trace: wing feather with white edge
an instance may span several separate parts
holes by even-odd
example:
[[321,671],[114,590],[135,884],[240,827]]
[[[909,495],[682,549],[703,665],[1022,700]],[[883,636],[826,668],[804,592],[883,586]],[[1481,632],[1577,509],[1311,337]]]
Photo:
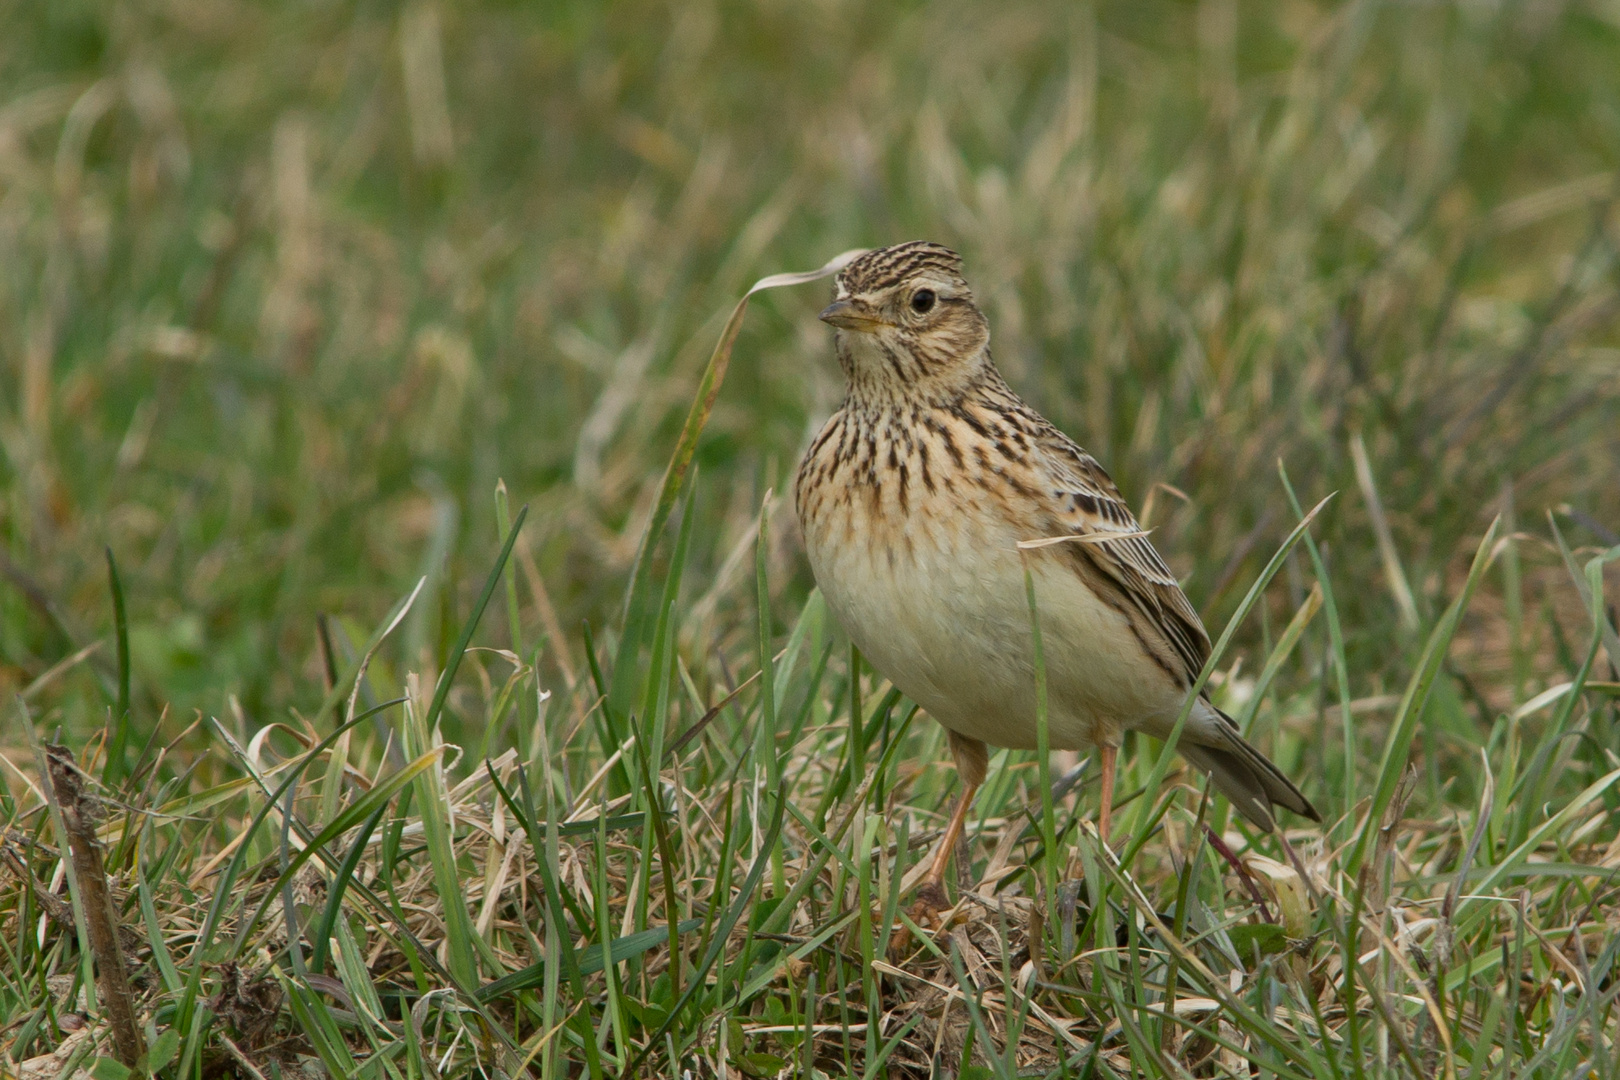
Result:
[[1210,640],[1198,615],[1182,591],[1178,581],[1141,528],[1112,479],[1096,460],[1056,429],[1047,425],[1042,442],[1044,464],[1051,471],[1052,489],[1056,494],[1055,516],[1064,531],[1084,541],[1076,545],[1096,568],[1112,580],[1172,647],[1183,670],[1181,684],[1191,686],[1211,651]]

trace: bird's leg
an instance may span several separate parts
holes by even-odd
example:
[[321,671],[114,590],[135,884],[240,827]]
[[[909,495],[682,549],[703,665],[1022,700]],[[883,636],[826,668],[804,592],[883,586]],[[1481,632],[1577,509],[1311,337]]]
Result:
[[1100,747],[1101,763],[1101,794],[1098,829],[1101,840],[1105,846],[1109,843],[1114,790],[1117,747],[1106,743]]
[[979,784],[966,782],[946,829],[939,848],[934,857],[928,873],[922,884],[922,888],[937,890],[943,895],[943,880],[950,856],[955,849],[963,831],[968,810]]
[[[948,910],[951,906],[943,885],[946,868],[964,830],[967,812],[980,784],[964,776],[964,786],[926,875],[918,885],[910,914],[913,921],[931,931],[940,925],[940,913]],[[910,931],[902,924],[890,939],[890,959],[898,964],[911,947]]]
[[918,890],[919,902],[939,911],[948,906],[943,884],[946,867],[964,829],[968,811],[976,792],[985,779],[988,759],[987,749],[984,743],[961,735],[954,731],[948,731],[948,741],[963,789],[929,869]]

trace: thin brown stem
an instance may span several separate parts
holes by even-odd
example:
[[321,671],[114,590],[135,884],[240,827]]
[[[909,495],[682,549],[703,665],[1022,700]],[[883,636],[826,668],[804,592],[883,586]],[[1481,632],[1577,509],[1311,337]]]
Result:
[[122,1063],[133,1067],[146,1050],[137,1019],[125,961],[117,937],[117,918],[94,826],[100,812],[93,795],[84,788],[70,749],[49,743],[46,752],[50,783],[67,837],[87,935],[96,966],[101,1005],[111,1025],[115,1052]]

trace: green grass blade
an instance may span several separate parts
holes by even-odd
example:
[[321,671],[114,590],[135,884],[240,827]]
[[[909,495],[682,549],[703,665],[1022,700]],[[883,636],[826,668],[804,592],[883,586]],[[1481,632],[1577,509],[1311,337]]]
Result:
[[[254,915],[243,923],[237,933],[235,953],[240,953],[270,905],[278,899],[281,888],[290,881],[308,860],[345,832],[362,823],[385,806],[399,790],[440,761],[442,757],[442,748],[434,748],[426,751],[402,769],[380,782],[330,822],[300,851],[292,858],[274,881]],[[296,772],[277,793],[277,801],[297,780]],[[459,895],[457,890],[448,895]]]
[[[600,944],[588,946],[576,954],[579,958],[578,972],[582,975],[588,975],[603,971],[606,967],[636,958],[662,945],[678,939],[678,934],[689,934],[702,927],[702,919],[681,920],[677,927],[657,926],[613,939],[604,946]],[[546,964],[542,961],[509,973],[478,988],[475,995],[481,1002],[492,1002],[509,994],[543,985]]]
[[113,717],[113,729],[103,773],[103,783],[110,788],[116,788],[124,778],[129,727],[132,721],[131,706],[131,678],[127,614],[124,591],[112,549],[107,546],[105,553],[109,583],[113,604],[117,667],[117,699]]
[[[1043,875],[1043,895],[1049,910],[1055,901],[1057,868],[1062,860],[1058,852],[1054,802],[1051,788],[1047,677],[1042,636],[1033,575],[1026,556],[1024,563],[1024,577],[1033,648],[1035,689],[1037,748],[1037,785],[1039,789],[1041,814],[1040,825],[1044,854],[1042,861]],[[1042,948],[1042,943],[1030,942],[1031,950]],[[1112,808],[1103,808],[1108,813]]]
[[788,792],[778,789],[775,793],[775,804],[770,822],[760,841],[759,850],[737,895],[721,917],[703,957],[693,973],[691,982],[676,1001],[667,1019],[645,1043],[643,1048],[624,1070],[624,1075],[634,1075],[641,1064],[672,1028],[687,1006],[703,987],[707,974],[723,951],[733,929],[742,917],[768,865],[782,828]]
[[669,694],[674,675],[675,640],[678,628],[675,610],[694,532],[693,504],[697,489],[696,469],[688,489],[660,604],[659,618],[655,626],[651,651],[652,662],[648,669],[646,691],[642,704],[642,731],[653,762],[662,761],[667,735]]
[[818,270],[802,274],[773,275],[755,283],[733,309],[708,360],[663,477],[658,497],[639,545],[637,557],[626,592],[622,634],[615,660],[614,681],[608,704],[611,711],[622,716],[637,698],[639,685],[630,675],[645,638],[646,605],[650,598],[653,558],[665,525],[681,491],[686,473],[725,379],[734,347],[751,296],[761,290],[811,282],[838,272],[857,252],[845,252]]
[[1499,518],[1492,522],[1478,546],[1467,578],[1462,589],[1428,636],[1422,654],[1404,693],[1387,737],[1380,763],[1372,801],[1355,846],[1346,863],[1346,871],[1353,879],[1363,865],[1407,763],[1411,743],[1428,700],[1431,687],[1442,667],[1453,637],[1477,586],[1495,554]]
[[[1159,792],[1181,734],[1194,705],[1244,619],[1257,602],[1272,579],[1281,568],[1288,554],[1307,532],[1309,526],[1333,496],[1329,494],[1319,502],[1292,530],[1253,583],[1217,641],[1188,694],[1172,730],[1155,760],[1146,787],[1147,792]],[[1154,799],[1141,799],[1131,831],[1132,841],[1119,861],[1122,866],[1130,866],[1150,835],[1148,824],[1154,812]]]
[[631,674],[644,639],[645,612],[652,586],[652,563],[663,529],[682,489],[685,476],[728,370],[732,351],[748,302],[746,297],[735,306],[708,361],[666,469],[657,500],[640,544],[626,595],[622,633],[615,661],[613,684],[608,703],[609,710],[622,715],[636,699],[640,687]]
[[457,640],[447,658],[445,667],[438,680],[434,696],[422,722],[425,729],[431,731],[440,717],[459,666],[486,607],[497,587],[529,510],[526,505],[520,508],[498,556],[472,611],[462,627]]
[[362,1070],[352,1055],[336,1021],[325,1004],[301,983],[284,975],[279,969],[273,969],[289,1004],[296,1025],[309,1040],[329,1075],[335,1077],[356,1078],[372,1075],[374,1070]]
[[312,949],[310,969],[317,974],[324,973],[333,927],[339,917],[344,893],[365,851],[370,837],[386,812],[386,804],[380,805],[361,825],[336,874],[328,885],[327,901],[320,918],[312,929]]
[[[521,658],[527,655],[523,639],[516,576],[515,572],[504,575],[511,651]],[[497,481],[495,500],[497,529],[502,536],[511,533],[511,525],[507,489],[503,478]]]
[[[639,745],[636,752],[647,797],[647,812],[651,818],[664,895],[666,923],[670,956],[669,969],[673,995],[679,997],[683,956],[680,948],[679,911],[675,882],[677,865],[671,845],[658,790],[648,766],[649,755]],[[695,920],[693,927],[701,926],[701,920]],[[650,861],[644,858],[643,865],[650,865]]]
[[135,862],[136,880],[136,890],[148,944],[166,989],[171,994],[179,993],[185,984],[174,963],[163,936],[162,928],[153,899],[153,888],[146,875],[143,863],[138,854]]
[[[1341,818],[1344,828],[1353,828],[1353,812],[1356,799],[1356,763],[1354,719],[1351,704],[1352,700],[1343,631],[1336,598],[1326,566],[1314,537],[1307,533],[1304,540],[1317,584],[1321,589],[1329,636],[1329,646],[1335,673],[1342,727],[1342,746],[1343,752]],[[1303,517],[1303,511],[1283,463],[1279,458],[1278,472],[1295,517]]]
[[[243,899],[234,895],[234,886],[244,867],[251,841],[283,794],[295,784],[303,771],[346,731],[363,722],[367,717],[361,716],[342,725],[292,764],[280,787],[266,799],[247,826],[244,838],[217,881],[200,931],[197,935],[190,959],[186,985],[177,1006],[175,1027],[183,1032],[186,1043],[181,1059],[182,1072],[200,1050],[206,1022],[197,1023],[196,1004],[200,988],[203,968],[208,956],[215,932],[226,908],[233,901]],[[273,888],[264,902],[268,902],[276,895]]]

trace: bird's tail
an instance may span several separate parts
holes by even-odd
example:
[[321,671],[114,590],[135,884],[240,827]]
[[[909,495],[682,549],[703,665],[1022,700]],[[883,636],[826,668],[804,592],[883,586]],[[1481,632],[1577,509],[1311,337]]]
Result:
[[1199,725],[1195,735],[1191,725],[1185,731],[1177,748],[1190,762],[1209,773],[1215,786],[1245,818],[1263,831],[1270,832],[1275,829],[1273,807],[1281,806],[1315,821],[1321,821],[1320,814],[1298,788],[1268,759],[1244,739],[1232,719],[1211,705],[1208,710],[1215,715]]

